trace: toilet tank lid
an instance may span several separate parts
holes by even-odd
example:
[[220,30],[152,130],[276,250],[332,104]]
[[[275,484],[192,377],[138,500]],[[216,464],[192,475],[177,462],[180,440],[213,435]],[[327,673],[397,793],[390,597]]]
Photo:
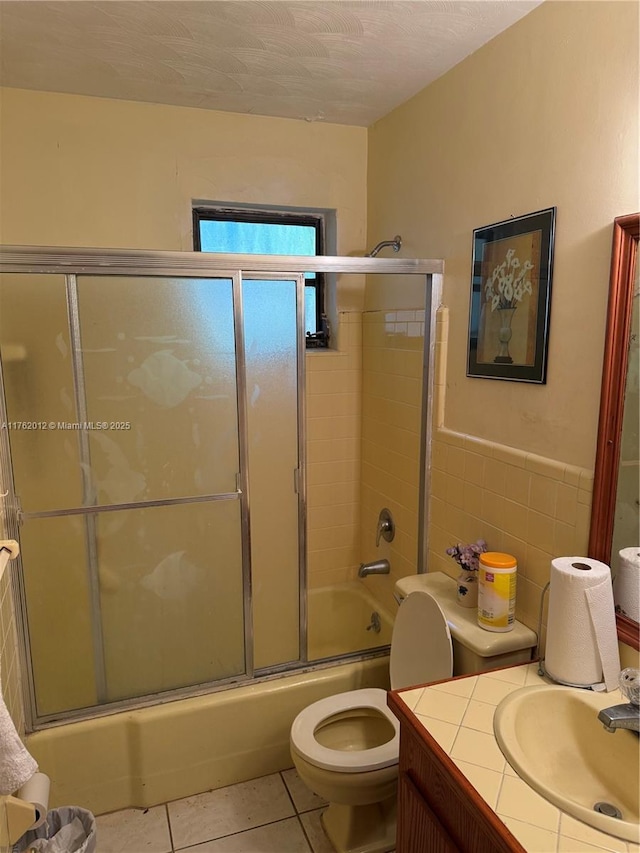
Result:
[[433,596],[443,610],[453,639],[481,657],[491,657],[534,647],[536,643],[536,633],[516,619],[512,631],[502,633],[490,632],[477,625],[477,610],[473,608],[464,608],[457,603],[456,592],[457,588],[456,581],[442,572],[430,572],[423,574],[418,574],[399,579],[395,585],[395,591],[402,599],[415,590],[425,590]]

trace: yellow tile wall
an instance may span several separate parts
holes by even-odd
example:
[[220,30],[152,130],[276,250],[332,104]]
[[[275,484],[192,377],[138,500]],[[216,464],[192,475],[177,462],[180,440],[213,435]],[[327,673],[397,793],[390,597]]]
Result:
[[[360,548],[361,561],[389,558],[391,569],[390,576],[368,576],[363,583],[387,606],[396,609],[391,597],[396,579],[416,573],[418,546],[418,511],[424,327],[424,310],[420,309],[370,311],[363,313],[362,474],[361,490],[362,512]],[[389,507],[396,524],[396,533],[392,543],[381,540],[379,548],[375,544],[378,516],[383,507]]]
[[345,582],[354,578],[361,560],[359,547],[360,495],[359,485],[361,457],[360,442],[362,363],[362,314],[358,312],[341,312],[339,316],[337,350],[309,351],[306,357],[306,410],[308,485],[307,521],[308,587],[313,588]]
[[[541,593],[550,576],[550,562],[555,556],[587,554],[593,482],[593,471],[571,465],[448,429],[443,425],[446,370],[447,308],[440,308],[436,329],[436,373],[429,520],[428,571],[444,571],[453,578],[458,575],[458,566],[444,551],[453,545],[485,538],[490,549],[511,552],[518,561],[516,617],[534,630],[537,624]],[[542,626],[546,623],[547,595]]]
[[439,427],[434,435],[429,525],[429,571],[445,571],[454,578],[458,573],[458,566],[444,551],[458,542],[470,542],[484,537],[490,549],[510,552],[518,559],[518,577],[516,618],[535,629],[542,590],[549,579],[551,558],[563,555],[586,555],[588,545],[593,472]]

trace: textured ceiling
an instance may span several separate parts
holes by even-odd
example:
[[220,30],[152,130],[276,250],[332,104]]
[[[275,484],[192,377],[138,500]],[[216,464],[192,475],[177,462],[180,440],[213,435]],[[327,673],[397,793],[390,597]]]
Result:
[[0,82],[5,86],[61,92],[367,126],[390,111],[537,6],[541,0],[482,0],[443,2],[436,0],[208,0],[108,0],[99,3],[88,0],[3,0],[0,4]]

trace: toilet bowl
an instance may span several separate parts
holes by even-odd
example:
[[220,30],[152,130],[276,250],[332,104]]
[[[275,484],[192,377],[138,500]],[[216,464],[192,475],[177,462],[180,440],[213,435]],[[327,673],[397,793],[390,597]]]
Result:
[[[338,853],[384,853],[395,849],[395,813],[399,744],[399,724],[386,705],[386,690],[367,689],[343,693],[314,702],[297,716],[291,728],[290,745],[292,758],[300,776],[309,788],[327,800],[330,804],[321,817],[325,831]],[[527,661],[537,641],[536,634],[517,621],[509,633],[488,632],[478,626],[475,611],[460,607],[456,600],[456,581],[442,573],[434,572],[398,580],[395,589],[402,602],[394,624],[390,660],[390,684],[394,690],[446,679],[453,674],[462,675]]]
[[[292,758],[301,778],[309,788],[330,802],[322,817],[325,831],[338,853],[385,853],[395,848],[395,807],[399,750],[399,723],[386,706],[386,691],[374,688],[342,693],[317,701],[299,713],[291,728],[290,743]],[[390,678],[392,690],[444,679],[453,675],[453,655],[451,637],[445,616],[437,602],[427,591],[416,591],[407,596],[400,608],[394,624],[391,647]]]

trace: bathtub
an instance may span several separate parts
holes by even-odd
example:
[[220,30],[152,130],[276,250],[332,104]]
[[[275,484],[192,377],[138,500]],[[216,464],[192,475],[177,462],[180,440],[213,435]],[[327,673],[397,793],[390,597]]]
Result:
[[[380,646],[390,645],[393,623],[393,617],[369,593],[361,582],[355,582],[309,590],[308,596],[308,658],[314,660],[367,650]],[[380,631],[369,628],[374,613],[378,614]]]
[[[26,736],[26,745],[52,782],[50,806],[77,804],[98,814],[130,807],[144,808],[292,767],[289,751],[289,728],[297,713],[312,702],[336,693],[366,687],[388,688],[388,654],[377,657],[324,666],[313,671],[298,672],[225,690],[56,726]],[[315,658],[365,649],[390,642],[391,618],[357,583],[309,591],[310,627],[309,642]],[[381,615],[381,633],[365,630],[375,610]],[[320,628],[330,624],[327,640],[320,639]],[[339,643],[349,640],[351,647],[338,648]]]

